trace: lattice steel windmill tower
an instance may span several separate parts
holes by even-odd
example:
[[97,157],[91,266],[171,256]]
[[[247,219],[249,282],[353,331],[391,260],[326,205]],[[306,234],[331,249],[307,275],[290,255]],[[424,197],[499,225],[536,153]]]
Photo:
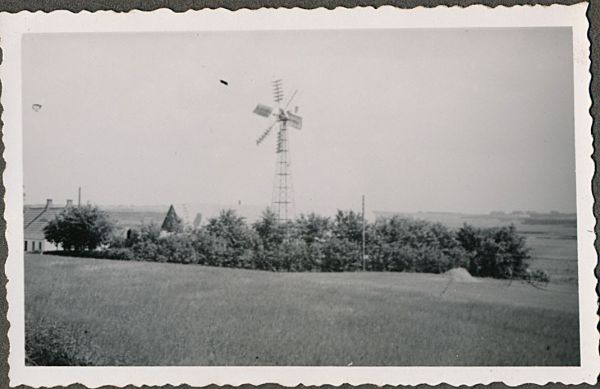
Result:
[[279,223],[286,223],[294,217],[295,209],[293,187],[290,164],[290,148],[288,126],[299,130],[302,126],[302,118],[287,109],[296,95],[297,91],[294,92],[285,106],[282,106],[283,97],[284,95],[283,91],[282,80],[274,80],[273,84],[274,100],[276,108],[263,104],[258,104],[254,110],[255,114],[268,118],[272,117],[276,120],[267,128],[257,140],[255,144],[259,145],[265,140],[274,127],[278,127],[276,147],[276,163],[271,208],[277,216]]

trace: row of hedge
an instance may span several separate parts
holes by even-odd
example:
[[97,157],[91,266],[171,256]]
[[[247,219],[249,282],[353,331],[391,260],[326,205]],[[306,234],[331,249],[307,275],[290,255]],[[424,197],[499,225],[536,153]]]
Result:
[[[362,241],[362,221],[358,213],[339,211],[333,219],[314,214],[304,215],[285,225],[278,223],[275,215],[267,209],[261,219],[251,225],[231,210],[226,210],[199,229],[164,234],[157,225],[147,225],[129,232],[126,238],[113,238],[104,248],[87,252],[82,255],[115,259],[181,263],[277,271],[310,271],[329,272],[363,270]],[[477,228],[467,225],[457,230],[450,230],[442,224],[396,217],[379,219],[365,226],[366,255],[364,259],[365,271],[399,271],[440,273],[456,267],[466,267],[473,276],[501,278],[525,278],[531,275],[528,268],[529,251],[525,245],[525,240],[512,225],[494,228]],[[64,252],[64,254],[82,256],[81,252]]]

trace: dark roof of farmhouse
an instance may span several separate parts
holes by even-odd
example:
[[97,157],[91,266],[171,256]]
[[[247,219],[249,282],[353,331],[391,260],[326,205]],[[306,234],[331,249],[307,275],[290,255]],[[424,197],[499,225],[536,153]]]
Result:
[[45,239],[43,230],[45,226],[61,212],[65,207],[32,207],[26,206],[24,209],[24,239]]

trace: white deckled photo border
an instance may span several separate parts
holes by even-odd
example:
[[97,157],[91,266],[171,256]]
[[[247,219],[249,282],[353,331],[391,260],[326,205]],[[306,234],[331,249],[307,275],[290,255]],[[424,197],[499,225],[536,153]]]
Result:
[[[600,372],[599,343],[595,268],[598,258],[594,246],[594,230],[593,199],[591,182],[594,171],[589,88],[591,78],[589,53],[587,4],[568,6],[523,6],[490,8],[486,6],[421,8],[404,10],[388,6],[378,8],[296,9],[269,9],[228,11],[223,9],[193,11],[177,14],[169,10],[147,12],[135,11],[120,14],[110,11],[72,13],[67,11],[7,14],[0,14],[0,32],[3,62],[0,66],[2,85],[4,159],[7,165],[4,173],[8,252],[6,266],[10,352],[8,361],[10,366],[9,377],[11,386],[24,384],[35,387],[80,383],[90,387],[105,385],[143,385],[188,384],[193,386],[277,383],[287,386],[303,385],[342,384],[410,385],[447,383],[455,386],[502,382],[508,385],[556,382],[568,384],[595,383]],[[577,231],[581,366],[574,367],[248,367],[41,367],[25,366],[24,327],[23,206],[23,175],[21,73],[21,44],[23,35],[29,33],[224,31],[400,28],[553,27],[571,27],[573,41],[575,135],[576,155]]]

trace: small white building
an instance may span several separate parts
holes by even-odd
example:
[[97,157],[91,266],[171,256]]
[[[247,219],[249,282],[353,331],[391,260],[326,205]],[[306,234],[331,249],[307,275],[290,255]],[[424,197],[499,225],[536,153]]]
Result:
[[45,239],[44,232],[44,227],[60,213],[65,207],[72,206],[72,200],[67,200],[66,206],[54,206],[52,200],[48,198],[45,206],[24,206],[24,252],[40,252],[54,250],[58,250],[58,247]]

